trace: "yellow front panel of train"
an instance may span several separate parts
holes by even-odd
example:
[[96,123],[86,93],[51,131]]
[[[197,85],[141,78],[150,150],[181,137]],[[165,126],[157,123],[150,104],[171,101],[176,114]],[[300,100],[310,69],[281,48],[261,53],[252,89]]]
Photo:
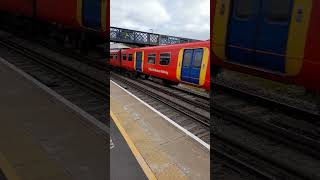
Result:
[[295,0],[294,3],[290,25],[290,29],[289,29],[286,59],[286,75],[290,76],[297,75],[300,71],[301,70],[304,58],[304,53],[307,36],[307,34],[309,27],[310,17],[312,9],[312,0]]
[[225,54],[225,50],[227,35],[227,31],[229,18],[230,10],[230,0],[216,0],[216,7],[214,16],[213,33],[213,42],[214,40],[213,47],[213,51],[217,57],[224,60],[226,59]]

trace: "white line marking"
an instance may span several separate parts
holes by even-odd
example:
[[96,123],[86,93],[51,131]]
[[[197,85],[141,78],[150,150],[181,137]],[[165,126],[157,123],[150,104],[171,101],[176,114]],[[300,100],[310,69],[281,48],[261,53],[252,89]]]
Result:
[[90,122],[103,131],[109,134],[110,131],[108,127],[99,121],[94,117],[83,110],[82,109],[60,95],[37,80],[28,74],[24,72],[23,71],[12,64],[8,62],[4,59],[0,57],[0,62],[6,65],[13,70],[32,82],[43,90],[45,91],[56,98],[61,102],[70,108],[77,113],[79,113],[82,117]]
[[145,102],[130,92],[122,87],[118,84],[111,80],[110,80],[111,82],[127,93],[139,101],[150,109],[155,112],[160,116],[172,124],[179,129],[192,138],[198,142],[209,150],[210,150],[210,145],[205,142],[193,134],[189,131],[182,127],[178,124],[166,116],[164,115],[160,112]]

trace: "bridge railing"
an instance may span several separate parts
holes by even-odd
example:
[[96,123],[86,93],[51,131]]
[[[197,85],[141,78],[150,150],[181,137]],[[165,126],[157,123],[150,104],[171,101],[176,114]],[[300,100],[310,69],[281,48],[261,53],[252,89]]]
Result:
[[172,44],[185,43],[189,42],[198,41],[193,39],[183,38],[171,36],[163,35],[152,33],[133,30],[121,28],[114,27],[110,27],[110,41],[115,42],[121,43],[125,43],[141,45],[149,45],[153,46],[158,45],[165,45]]

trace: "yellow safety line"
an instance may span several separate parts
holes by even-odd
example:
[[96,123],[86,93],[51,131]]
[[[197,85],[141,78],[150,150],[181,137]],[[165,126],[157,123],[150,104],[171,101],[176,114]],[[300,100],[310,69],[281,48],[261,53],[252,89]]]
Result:
[[138,150],[125,130],[122,126],[119,120],[118,119],[110,109],[110,114],[112,119],[115,123],[122,135],[126,141],[133,154],[142,168],[144,172],[148,178],[150,180],[154,180],[158,179],[156,177]]
[[3,154],[0,151],[0,167],[2,170],[4,174],[8,180],[20,180],[20,179],[16,173],[16,172],[12,166],[10,164]]

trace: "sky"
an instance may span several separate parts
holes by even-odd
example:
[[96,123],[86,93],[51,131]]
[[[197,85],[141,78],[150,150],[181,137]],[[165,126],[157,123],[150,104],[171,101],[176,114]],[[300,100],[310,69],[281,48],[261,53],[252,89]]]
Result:
[[207,40],[210,36],[210,0],[110,0],[111,5],[110,18],[110,22],[111,26],[136,30],[156,33],[187,38],[202,40]]

